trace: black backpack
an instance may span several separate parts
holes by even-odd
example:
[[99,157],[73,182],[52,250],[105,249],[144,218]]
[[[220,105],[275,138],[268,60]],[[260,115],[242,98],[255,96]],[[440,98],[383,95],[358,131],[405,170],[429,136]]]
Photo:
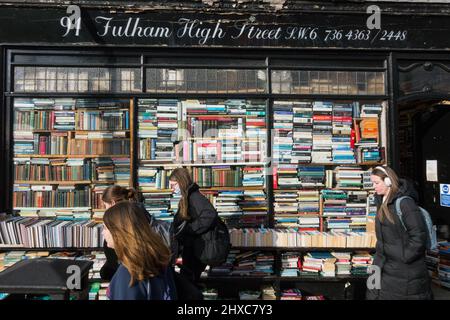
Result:
[[226,260],[231,247],[229,232],[228,228],[222,220],[217,216],[216,222],[211,229],[204,233],[199,236],[194,242],[194,253],[197,258],[203,263],[208,265],[212,267],[222,265]]

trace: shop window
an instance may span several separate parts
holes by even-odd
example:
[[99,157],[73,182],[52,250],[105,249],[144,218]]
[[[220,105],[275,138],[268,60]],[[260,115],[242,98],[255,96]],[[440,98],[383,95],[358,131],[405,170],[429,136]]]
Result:
[[383,72],[349,71],[325,71],[303,70],[274,70],[272,73],[272,92],[276,94],[307,94],[360,95],[385,95],[385,77]]
[[450,93],[450,68],[444,64],[438,63],[425,62],[425,63],[417,63],[404,67],[400,67],[399,78],[400,96],[403,96],[416,93],[432,92],[437,93],[442,93],[446,94]]
[[75,93],[92,92],[141,92],[141,79],[139,68],[92,68],[88,67],[82,68],[48,67],[15,67],[14,72],[14,92],[71,92]]
[[147,68],[147,84],[146,86],[147,92],[157,92],[168,93],[172,92],[185,93],[266,93],[266,75],[264,70],[242,69],[217,69],[195,68],[177,69],[155,68]]

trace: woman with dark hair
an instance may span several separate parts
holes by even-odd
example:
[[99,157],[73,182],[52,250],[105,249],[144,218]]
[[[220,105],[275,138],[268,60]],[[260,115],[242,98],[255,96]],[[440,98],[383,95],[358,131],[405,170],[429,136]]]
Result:
[[[371,179],[376,193],[377,211],[375,222],[375,227],[377,239],[376,252],[373,265],[379,267],[381,274],[380,288],[371,289],[367,290],[367,299],[397,300],[402,299],[432,299],[431,284],[425,261],[425,257],[427,238],[427,227],[417,204],[418,196],[416,191],[411,183],[403,179],[399,179],[397,175],[391,168],[378,166],[373,169]],[[401,200],[400,205],[404,229],[395,207],[397,199],[404,196],[409,196]]]
[[[123,201],[132,202],[139,206],[146,215],[147,221],[153,229],[163,240],[168,247],[174,252],[177,252],[173,247],[173,243],[171,240],[171,224],[167,222],[156,219],[147,212],[142,202],[139,201],[139,194],[132,188],[125,188],[117,185],[113,185],[104,190],[102,197],[106,210]],[[104,245],[104,249],[106,260],[100,271],[101,278],[105,280],[110,280],[119,266],[117,254],[114,249],[108,247],[105,241]]]
[[120,262],[119,266],[111,280],[108,290],[107,295],[110,300],[176,300],[176,292],[170,263],[171,259],[171,251],[153,230],[148,222],[145,212],[135,203],[127,201],[121,201],[105,211],[103,234],[108,246],[114,249]]
[[181,269],[181,274],[194,283],[197,283],[202,273],[207,266],[199,260],[194,253],[194,242],[204,233],[213,228],[218,218],[217,212],[207,198],[200,193],[198,185],[192,181],[190,174],[185,168],[177,168],[172,171],[169,179],[170,187],[175,194],[181,194],[181,198],[178,206],[178,210],[174,218],[173,228],[178,245],[180,250],[183,263]]

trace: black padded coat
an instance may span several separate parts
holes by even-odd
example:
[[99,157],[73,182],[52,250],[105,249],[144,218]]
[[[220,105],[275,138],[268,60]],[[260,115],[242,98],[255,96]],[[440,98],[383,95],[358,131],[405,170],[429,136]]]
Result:
[[[418,196],[411,182],[401,179],[400,182],[399,190],[388,206],[394,220],[393,224],[387,219],[383,219],[382,223],[377,215],[375,228],[377,238],[376,253],[373,264],[381,268],[381,286],[380,290],[367,290],[367,299],[395,300],[418,299],[422,300],[427,299],[432,299],[431,284],[425,261],[427,231],[425,223],[417,204]],[[404,229],[395,211],[395,200],[402,196],[409,196],[413,199],[403,199],[401,203],[402,218],[407,230]],[[377,201],[378,209],[381,204],[382,198],[377,195]]]

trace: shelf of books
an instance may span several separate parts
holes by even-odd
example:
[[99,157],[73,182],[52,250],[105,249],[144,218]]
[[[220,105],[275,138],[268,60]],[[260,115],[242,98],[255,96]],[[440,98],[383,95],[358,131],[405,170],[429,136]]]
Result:
[[333,231],[350,232],[358,232],[373,231],[370,218],[374,215],[373,192],[370,177],[371,167],[384,164],[386,143],[385,132],[386,103],[382,101],[376,102],[296,101],[273,101],[273,146],[272,162],[275,227],[288,228],[296,228],[302,231],[314,231],[329,232]]
[[178,199],[171,197],[168,178],[175,167],[186,167],[204,195],[208,198],[228,225],[234,227],[267,225],[269,221],[267,212],[268,208],[265,178],[266,174],[266,145],[267,129],[265,100],[256,101],[232,99],[185,100],[181,99],[138,99],[138,123],[139,157],[138,179],[139,189],[143,193],[147,209],[160,218],[170,220],[177,208]]
[[[131,135],[132,103],[131,99],[86,99],[64,98],[15,98],[13,104],[13,124],[14,176],[13,209],[19,217],[10,218],[7,223],[13,224],[22,232],[18,234],[19,239],[10,239],[12,244],[17,241],[27,247],[102,247],[101,224],[95,220],[101,220],[104,210],[101,194],[105,188],[112,184],[117,184],[128,187],[133,185],[131,178],[132,133]],[[79,231],[82,236],[78,238],[74,236]]]

